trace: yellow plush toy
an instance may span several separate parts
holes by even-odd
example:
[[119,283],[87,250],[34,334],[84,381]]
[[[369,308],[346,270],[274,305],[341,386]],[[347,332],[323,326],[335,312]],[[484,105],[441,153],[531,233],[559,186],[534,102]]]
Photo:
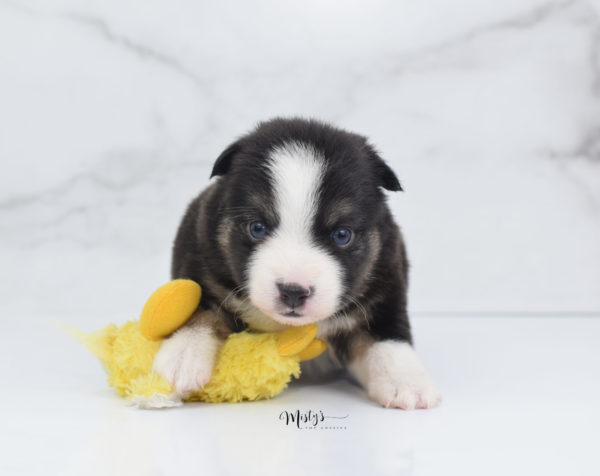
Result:
[[162,339],[184,324],[198,307],[201,295],[200,285],[190,280],[175,280],[156,290],[146,303],[139,321],[130,321],[119,327],[113,324],[90,334],[75,332],[77,338],[83,342],[93,354],[99,358],[108,374],[108,384],[116,388],[120,395],[141,408],[161,408],[181,405],[183,401],[234,402],[271,398],[285,389],[292,376],[298,378],[300,374],[300,361],[311,359],[321,354],[326,348],[326,343],[316,338],[317,328],[316,324],[290,328],[280,333],[255,333],[247,331],[230,335],[220,350],[211,379],[202,390],[183,395],[176,392],[164,378],[152,372],[154,356],[160,347]]

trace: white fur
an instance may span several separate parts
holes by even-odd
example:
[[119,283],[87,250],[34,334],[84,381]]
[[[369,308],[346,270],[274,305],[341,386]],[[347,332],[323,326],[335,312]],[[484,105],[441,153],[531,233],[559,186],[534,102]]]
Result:
[[[269,172],[273,181],[274,192],[279,220],[279,225],[265,241],[259,244],[248,264],[250,300],[265,313],[280,323],[288,325],[301,325],[321,320],[334,313],[339,303],[342,289],[340,267],[336,260],[326,251],[316,246],[311,238],[311,231],[318,205],[317,192],[323,179],[324,167],[323,159],[313,148],[302,144],[292,143],[272,151],[270,155]],[[290,318],[282,316],[277,283],[295,283],[314,291],[301,311],[304,316]]]
[[248,325],[250,329],[262,332],[280,332],[290,327],[274,320],[252,304],[247,302],[240,307],[238,311],[243,321]]
[[349,368],[367,391],[370,398],[385,407],[401,408],[407,410],[411,410],[415,408],[431,408],[441,403],[441,394],[427,373],[423,365],[412,347],[407,343],[391,341],[373,343],[361,357],[350,363]]
[[178,329],[170,338],[164,340],[153,362],[153,371],[162,376],[174,386],[177,393],[184,394],[188,392],[201,389],[210,380],[217,353],[222,342],[215,337],[213,331],[207,326],[200,324],[192,324]]

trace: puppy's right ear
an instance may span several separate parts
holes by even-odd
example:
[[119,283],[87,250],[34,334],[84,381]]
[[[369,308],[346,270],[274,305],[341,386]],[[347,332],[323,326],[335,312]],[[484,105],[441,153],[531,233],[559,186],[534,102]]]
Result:
[[227,147],[220,155],[217,159],[213,167],[210,177],[219,176],[226,174],[230,168],[234,157],[239,151],[241,147],[238,140]]

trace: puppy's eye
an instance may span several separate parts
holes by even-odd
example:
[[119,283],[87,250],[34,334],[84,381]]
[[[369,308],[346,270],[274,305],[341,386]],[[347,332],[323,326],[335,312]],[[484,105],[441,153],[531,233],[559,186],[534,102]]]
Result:
[[341,246],[348,244],[351,238],[352,234],[351,230],[346,227],[338,227],[332,234],[332,239],[336,245]]
[[252,237],[256,239],[260,239],[264,238],[267,232],[267,228],[265,224],[259,221],[254,221],[250,223],[249,228],[250,233]]

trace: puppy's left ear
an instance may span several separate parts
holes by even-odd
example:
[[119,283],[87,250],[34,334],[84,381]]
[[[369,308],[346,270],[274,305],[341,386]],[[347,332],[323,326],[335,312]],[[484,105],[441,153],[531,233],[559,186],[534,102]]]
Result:
[[397,177],[393,171],[379,155],[372,146],[367,144],[366,149],[369,156],[373,162],[376,174],[380,181],[379,185],[385,189],[391,191],[404,191]]
[[236,141],[228,146],[219,156],[215,162],[211,173],[210,178],[223,175],[227,173],[231,166],[232,161],[236,154],[240,151],[241,147],[240,142]]

